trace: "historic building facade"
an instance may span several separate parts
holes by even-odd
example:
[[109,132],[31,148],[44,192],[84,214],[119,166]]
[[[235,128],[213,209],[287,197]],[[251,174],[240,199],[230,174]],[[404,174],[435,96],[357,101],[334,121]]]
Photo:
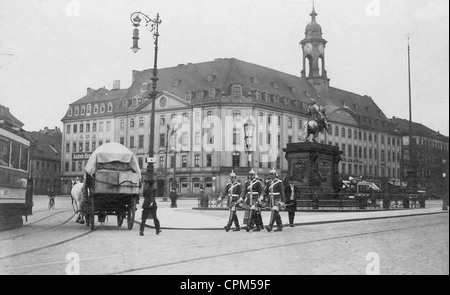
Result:
[[47,127],[43,130],[32,132],[26,132],[26,137],[32,142],[34,147],[32,151],[30,159],[31,165],[31,174],[33,178],[33,194],[47,194],[49,190],[52,186],[58,195],[61,191],[61,155],[62,157],[61,150],[62,134],[61,130],[57,127],[54,129],[48,129]]
[[403,181],[407,183],[414,189],[425,191],[428,196],[436,198],[448,193],[449,189],[448,175],[449,173],[449,138],[419,123],[412,122],[394,117],[392,120],[396,125],[396,127],[403,138],[402,164],[402,171]]
[[[304,124],[308,118],[307,108],[312,99],[326,107],[328,120],[332,127],[327,133],[319,135],[318,142],[339,146],[344,156],[339,168],[344,178],[350,176],[363,176],[378,182],[400,174],[401,138],[394,125],[383,113],[371,98],[335,88],[330,87],[325,60],[325,49],[327,41],[322,38],[322,28],[316,21],[317,15],[313,9],[310,23],[306,26],[305,38],[300,42],[303,61],[300,77],[231,58],[218,59],[204,63],[180,65],[159,70],[155,114],[155,132],[154,147],[156,162],[155,166],[159,185],[176,180],[179,194],[198,193],[201,186],[209,193],[218,193],[224,186],[232,169],[242,182],[246,178],[249,166],[253,167],[261,179],[266,177],[270,169],[275,168],[282,178],[288,169],[282,150],[289,142],[299,142]],[[97,95],[88,95],[72,104],[63,120],[64,126],[63,144],[65,148],[62,163],[64,175],[70,177],[80,176],[89,152],[108,140],[122,143],[135,153],[142,169],[146,169],[145,159],[148,155],[151,106],[148,96],[151,86],[152,70],[133,71],[133,81],[129,89],[116,92],[102,89],[96,91],[104,94],[104,103],[111,103],[111,112],[87,116],[87,108],[103,100]],[[251,142],[252,157],[248,158],[243,125],[251,121],[255,126]],[[110,121],[111,127],[107,136],[98,129],[100,121]],[[79,126],[74,133],[73,126]],[[83,106],[86,112],[81,115]],[[79,111],[75,116],[76,107]]]

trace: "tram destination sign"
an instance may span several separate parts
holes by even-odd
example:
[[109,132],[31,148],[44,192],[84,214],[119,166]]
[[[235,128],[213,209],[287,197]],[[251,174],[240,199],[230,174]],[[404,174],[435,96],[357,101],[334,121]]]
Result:
[[73,153],[72,156],[72,160],[78,160],[76,161],[83,160],[88,160],[90,157],[92,153],[90,152],[85,152],[83,153]]

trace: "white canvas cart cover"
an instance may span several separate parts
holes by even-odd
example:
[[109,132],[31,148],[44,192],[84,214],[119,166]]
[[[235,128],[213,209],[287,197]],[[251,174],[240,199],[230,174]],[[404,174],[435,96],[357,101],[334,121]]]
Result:
[[127,163],[134,172],[139,174],[139,178],[141,177],[141,173],[138,162],[135,156],[129,149],[122,145],[114,142],[110,142],[102,145],[97,148],[91,155],[84,169],[87,174],[93,175],[97,170],[98,164],[102,163],[119,162],[123,163]]

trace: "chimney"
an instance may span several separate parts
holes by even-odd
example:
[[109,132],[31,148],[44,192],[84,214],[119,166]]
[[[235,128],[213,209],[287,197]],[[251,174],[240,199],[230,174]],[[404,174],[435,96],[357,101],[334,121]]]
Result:
[[93,95],[95,90],[89,87],[87,89],[87,95]]
[[136,70],[132,70],[132,83],[134,83],[134,82],[137,77],[139,71]]
[[120,89],[120,80],[113,80],[113,90],[117,90]]

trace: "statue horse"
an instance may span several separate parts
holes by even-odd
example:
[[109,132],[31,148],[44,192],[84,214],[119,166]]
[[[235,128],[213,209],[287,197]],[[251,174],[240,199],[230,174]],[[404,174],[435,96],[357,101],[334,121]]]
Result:
[[303,129],[303,133],[301,137],[300,142],[309,142],[309,139],[312,134],[312,142],[316,142],[317,143],[316,139],[318,136],[320,132],[327,132],[330,127],[326,119],[327,118],[324,118],[320,120],[309,120],[305,122],[302,129]]
[[75,202],[74,210],[78,215],[76,221],[77,223],[84,224],[84,213],[83,209],[84,197],[83,186],[85,185],[81,182],[72,181],[72,187],[71,191],[72,203],[73,205]]

